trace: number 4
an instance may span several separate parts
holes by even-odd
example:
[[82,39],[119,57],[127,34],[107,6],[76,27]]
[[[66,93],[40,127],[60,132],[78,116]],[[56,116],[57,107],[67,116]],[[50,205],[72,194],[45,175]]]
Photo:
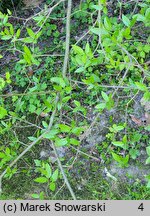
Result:
[[141,203],[138,208],[139,210],[143,211],[144,210],[143,203]]

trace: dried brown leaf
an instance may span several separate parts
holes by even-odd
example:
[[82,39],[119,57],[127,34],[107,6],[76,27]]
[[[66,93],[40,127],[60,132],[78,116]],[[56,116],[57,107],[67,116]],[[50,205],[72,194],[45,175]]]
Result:
[[42,117],[46,117],[50,115],[47,113],[41,112],[40,115]]
[[133,122],[139,126],[143,125],[142,124],[142,121],[134,116],[135,115],[130,115],[131,118]]

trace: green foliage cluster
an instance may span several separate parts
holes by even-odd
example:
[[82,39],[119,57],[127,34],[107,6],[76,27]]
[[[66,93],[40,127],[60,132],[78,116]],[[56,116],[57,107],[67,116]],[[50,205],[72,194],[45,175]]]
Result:
[[[10,179],[19,172],[21,172],[19,166],[9,166],[21,153],[26,147],[24,140],[29,144],[31,142],[37,142],[38,150],[40,149],[41,140],[38,142],[40,136],[49,142],[53,142],[56,148],[60,147],[75,148],[76,150],[82,145],[81,138],[89,125],[87,115],[89,107],[92,107],[95,113],[104,114],[116,109],[117,99],[116,95],[132,95],[133,98],[139,92],[141,92],[145,101],[150,101],[150,76],[147,63],[150,49],[150,39],[149,35],[142,32],[137,34],[141,27],[146,31],[149,26],[150,15],[149,0],[145,0],[144,3],[138,3],[138,13],[122,14],[120,20],[116,17],[109,16],[107,0],[94,1],[89,0],[85,1],[81,1],[79,6],[72,11],[71,34],[75,34],[79,25],[81,25],[79,31],[83,32],[83,26],[87,29],[89,36],[87,40],[80,41],[75,41],[74,35],[71,35],[71,45],[69,66],[67,76],[63,78],[62,71],[63,54],[65,50],[65,44],[64,40],[65,36],[64,25],[66,21],[65,16],[65,12],[62,5],[58,5],[55,11],[48,17],[48,8],[46,4],[42,12],[36,15],[31,18],[33,24],[21,25],[14,25],[11,21],[12,13],[8,8],[6,13],[0,12],[0,42],[2,41],[4,45],[0,50],[0,58],[1,62],[6,61],[7,56],[5,52],[12,56],[12,63],[3,65],[0,77],[0,117],[1,121],[0,128],[0,133],[5,142],[1,141],[0,146],[0,165],[2,172],[6,171],[3,181]],[[127,120],[122,119],[122,122],[114,122],[113,117],[110,116],[105,141],[97,144],[98,155],[108,164],[114,159],[120,167],[129,167],[130,161],[135,160],[140,156],[141,147],[138,143],[148,139],[149,126],[142,126],[136,131],[128,126]],[[34,182],[47,185],[51,193],[56,191],[62,180],[62,176],[55,164],[53,164],[50,158],[44,161],[34,158],[25,158],[29,164],[32,164],[33,168],[27,175],[35,175]],[[124,102],[119,100],[118,105],[119,109],[126,110],[126,104],[130,105],[133,99],[128,97]],[[150,165],[150,143],[146,142],[145,151],[147,154],[146,165]],[[57,112],[52,128],[49,131],[49,118],[56,108]],[[24,128],[26,124],[33,127],[26,135],[26,130],[22,130],[20,135],[16,129],[16,127]],[[47,198],[43,191],[39,193],[33,193],[32,198],[41,199]],[[140,199],[137,195],[129,193],[132,195],[126,198]],[[98,198],[97,189],[94,190],[92,198]],[[147,179],[147,188],[150,188],[150,177],[148,174]],[[90,192],[93,186],[90,182],[87,186]],[[60,98],[57,104],[55,103],[58,93]],[[128,109],[129,115],[132,111],[131,108]],[[110,88],[115,91],[106,90]],[[63,160],[67,160],[67,155]],[[122,90],[119,90],[120,85]]]

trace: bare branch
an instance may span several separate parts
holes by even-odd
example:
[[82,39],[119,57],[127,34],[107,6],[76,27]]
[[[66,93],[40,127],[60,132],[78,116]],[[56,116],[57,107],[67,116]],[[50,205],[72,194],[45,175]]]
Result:
[[60,160],[58,155],[57,150],[53,142],[51,140],[52,147],[54,151],[55,155],[57,159],[58,165],[60,169],[62,174],[67,187],[70,192],[70,193],[72,196],[73,200],[76,200],[76,197],[73,191],[73,189],[72,189],[70,184],[64,171]]
[[69,52],[70,36],[70,22],[71,12],[72,4],[72,0],[68,0],[67,16],[66,27],[66,43],[65,52],[65,56],[63,66],[63,70],[62,74],[65,79],[66,76],[67,68],[69,56]]

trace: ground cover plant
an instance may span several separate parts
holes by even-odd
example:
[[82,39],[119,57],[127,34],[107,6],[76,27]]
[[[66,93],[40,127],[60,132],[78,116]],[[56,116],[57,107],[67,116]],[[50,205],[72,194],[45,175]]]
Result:
[[0,199],[7,199],[146,199],[150,198],[150,99],[149,45],[150,15],[149,0],[137,1],[114,0],[110,1],[102,0],[80,0],[76,1],[68,0],[53,1],[49,0],[42,1],[16,1],[15,4],[11,1],[0,1],[0,8],[0,136]]

